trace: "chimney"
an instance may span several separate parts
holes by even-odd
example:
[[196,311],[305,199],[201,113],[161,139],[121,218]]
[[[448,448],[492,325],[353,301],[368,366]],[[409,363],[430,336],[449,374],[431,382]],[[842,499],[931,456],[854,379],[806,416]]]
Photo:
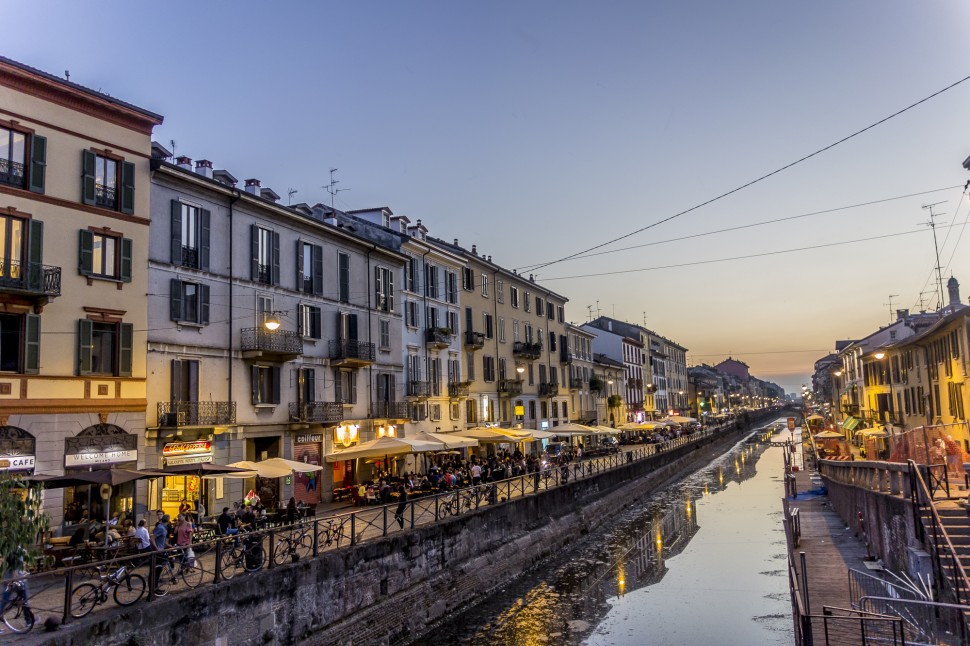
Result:
[[530,282],[534,282],[534,274],[529,274],[529,280]]
[[898,321],[902,321],[909,317],[909,309],[897,309],[896,312]]
[[458,247],[459,245],[459,240],[460,239],[456,238],[454,240],[454,246]]
[[474,245],[473,243],[471,251],[472,255],[477,256],[477,245]]
[[192,161],[190,157],[184,156],[180,156],[176,158],[176,165],[183,170],[192,171]]
[[212,179],[213,173],[212,162],[208,160],[203,159],[197,161],[195,165],[195,172],[207,178]]
[[947,283],[947,286],[949,298],[949,305],[952,307],[960,304],[959,285],[958,281],[951,274],[951,276]]
[[492,257],[490,254],[487,258],[488,262],[491,262],[492,261]]
[[213,171],[213,179],[228,186],[233,187],[237,184],[238,180],[225,169],[221,169]]
[[248,193],[255,195],[259,195],[260,191],[260,180],[253,178],[245,180],[245,185],[244,190]]

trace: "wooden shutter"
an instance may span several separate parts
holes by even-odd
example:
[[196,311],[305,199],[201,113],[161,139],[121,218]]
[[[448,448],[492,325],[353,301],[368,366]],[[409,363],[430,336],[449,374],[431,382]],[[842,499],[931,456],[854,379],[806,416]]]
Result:
[[376,377],[377,395],[377,402],[383,402],[388,401],[387,396],[387,386],[386,375],[382,374],[378,374]]
[[29,178],[29,190],[33,192],[43,194],[45,190],[46,154],[46,137],[34,134],[31,137],[31,152]]
[[280,237],[278,233],[274,231],[271,234],[272,252],[271,259],[271,284],[276,285],[280,285]]
[[174,278],[170,280],[170,318],[174,321],[181,321],[183,318],[184,307],[183,302],[183,296],[182,281]]
[[259,390],[259,366],[254,365],[251,369],[251,386],[252,404],[256,405],[260,403]]
[[358,341],[358,325],[357,314],[348,314],[347,317],[348,326],[347,333],[347,339],[353,341]]
[[311,317],[311,332],[310,336],[313,338],[318,339],[322,338],[322,333],[321,310],[317,307],[311,307],[310,311]]
[[386,283],[385,286],[385,291],[387,302],[386,312],[395,312],[394,295],[394,273],[389,269],[385,269],[384,271]]
[[382,286],[381,267],[375,267],[375,303],[374,305],[375,309],[382,310],[384,309],[384,302],[382,297],[383,293]]
[[341,377],[342,377],[340,370],[334,369],[334,385],[335,401],[338,403],[343,403],[343,386]]
[[92,368],[92,337],[93,325],[92,321],[85,319],[78,320],[77,345],[77,371],[79,375],[86,375],[91,374]]
[[355,370],[350,370],[348,380],[350,387],[350,396],[349,403],[356,404],[357,402],[357,376],[358,372]]
[[323,250],[321,246],[312,245],[312,287],[314,295],[322,295],[323,291]]
[[43,260],[43,221],[32,219],[28,221],[28,229],[27,284],[30,289],[39,290],[43,290],[44,286],[44,273],[42,264]]
[[304,249],[304,242],[300,240],[296,240],[296,290],[300,292],[304,292],[304,278],[303,271]]
[[87,150],[82,150],[82,203],[88,205],[96,205],[96,168],[97,156],[93,151]]
[[80,230],[79,241],[79,263],[78,268],[80,274],[88,276],[93,273],[93,232],[85,230]]
[[200,209],[199,214],[198,261],[198,268],[204,270],[208,270],[210,263],[210,225],[211,215],[209,210],[205,209]]
[[181,365],[182,361],[174,358],[171,362],[171,393],[170,402],[177,402],[182,401],[182,372]]
[[392,402],[396,401],[396,377],[393,373],[388,376],[388,387],[387,385],[388,393],[388,401]]
[[339,300],[342,302],[349,302],[349,254],[339,253],[338,258]]
[[259,227],[255,224],[251,224],[251,280],[255,282],[259,280]]
[[120,279],[124,282],[131,282],[132,278],[132,248],[133,250],[132,240],[127,238],[121,238],[120,271]]
[[171,262],[176,265],[181,265],[183,261],[182,252],[182,206],[180,200],[174,199],[171,202]]
[[275,366],[270,368],[272,375],[272,384],[271,403],[276,404],[280,404],[281,380],[281,369]]
[[28,314],[25,317],[25,343],[23,372],[26,374],[37,374],[39,371],[41,320],[40,315]]
[[198,288],[199,290],[199,323],[205,325],[209,323],[209,317],[210,289],[208,284],[200,284]]
[[119,346],[120,350],[119,365],[119,376],[131,376],[132,372],[133,354],[133,324],[127,323],[122,323],[119,325],[120,331],[120,341]]
[[134,210],[135,190],[135,165],[131,162],[121,162],[121,189],[120,210],[124,213],[129,214],[133,214]]

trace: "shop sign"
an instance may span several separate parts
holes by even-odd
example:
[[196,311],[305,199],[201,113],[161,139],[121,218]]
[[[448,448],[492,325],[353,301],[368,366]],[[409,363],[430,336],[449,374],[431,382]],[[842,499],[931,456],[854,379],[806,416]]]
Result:
[[133,462],[138,461],[137,435],[130,434],[122,428],[112,424],[103,423],[83,429],[77,436],[65,438],[65,468],[89,467],[94,465]]
[[31,455],[24,455],[22,456],[0,456],[0,471],[32,470],[35,466],[35,456]]
[[24,429],[12,426],[0,426],[0,471],[33,471],[35,464],[36,442],[34,437]]
[[794,417],[788,417],[787,420],[787,426],[789,431],[794,431],[796,427],[795,424],[796,421]]
[[322,442],[322,434],[310,434],[308,435],[300,435],[296,437],[296,444],[305,444],[318,443]]
[[69,468],[74,467],[82,467],[99,464],[104,464],[130,462],[137,461],[137,450],[115,450],[113,451],[105,451],[71,454],[65,455],[65,467]]
[[212,442],[208,440],[201,440],[197,441],[173,442],[164,444],[162,452],[165,457],[169,456],[190,454],[205,453],[210,453],[212,449]]
[[174,456],[165,456],[164,460],[166,466],[172,466],[190,464],[194,464],[207,463],[212,461],[212,457],[211,454],[195,454],[197,455]]

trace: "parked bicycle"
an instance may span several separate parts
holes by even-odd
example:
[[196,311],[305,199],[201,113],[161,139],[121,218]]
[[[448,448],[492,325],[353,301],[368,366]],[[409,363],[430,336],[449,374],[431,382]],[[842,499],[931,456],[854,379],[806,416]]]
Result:
[[108,591],[112,590],[113,600],[120,606],[130,606],[141,599],[146,589],[146,582],[143,576],[129,571],[126,566],[122,566],[108,574],[104,574],[104,568],[97,567],[98,583],[83,582],[72,590],[70,600],[70,615],[75,618],[80,618],[89,614],[97,605],[108,602]]
[[174,550],[178,553],[173,556],[160,556],[156,564],[156,569],[158,573],[155,585],[155,596],[165,596],[178,582],[180,578],[186,586],[193,589],[201,585],[204,574],[204,570],[199,565],[196,557],[189,555],[188,549],[184,550]]
[[262,569],[265,560],[265,556],[262,544],[263,536],[241,532],[239,535],[242,543],[238,545],[227,542],[222,557],[220,565],[223,578],[230,579],[241,571],[252,572]]
[[286,534],[277,534],[272,556],[274,564],[278,566],[284,564],[289,557],[293,562],[303,559],[309,558],[313,549],[313,538],[306,524],[301,523],[299,528],[291,531]]
[[34,627],[35,617],[28,601],[26,585],[23,580],[16,580],[5,584],[9,597],[7,603],[2,609],[2,618],[5,625],[12,631],[16,633],[27,633]]
[[342,541],[346,539],[345,530],[345,524],[348,522],[346,518],[343,518],[338,521],[335,517],[328,520],[324,529],[322,545],[318,546],[321,550],[332,545],[339,547]]

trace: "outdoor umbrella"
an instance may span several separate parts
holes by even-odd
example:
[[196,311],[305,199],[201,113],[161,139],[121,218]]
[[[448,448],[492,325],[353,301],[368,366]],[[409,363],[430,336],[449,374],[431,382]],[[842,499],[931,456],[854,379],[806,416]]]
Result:
[[640,430],[645,427],[639,423],[633,422],[629,422],[620,426],[619,430],[623,431],[627,431]]
[[601,425],[597,425],[595,428],[598,433],[613,435],[620,433],[619,429],[614,428]]
[[335,462],[362,458],[375,457],[379,458],[388,456],[441,450],[442,444],[418,440],[409,438],[383,437],[342,450],[326,456],[327,462]]
[[842,434],[832,431],[825,430],[814,435],[815,439],[844,439],[844,436]]
[[472,438],[464,437],[451,433],[440,433],[423,431],[414,435],[411,439],[433,442],[438,442],[444,445],[446,449],[468,448],[478,446],[478,440]]
[[532,434],[528,431],[521,431],[514,434],[507,429],[501,429],[493,427],[474,427],[456,433],[456,435],[467,438],[472,438],[477,440],[481,443],[507,443],[512,442],[527,441],[532,439]]
[[254,471],[231,466],[219,465],[208,463],[198,463],[194,464],[183,464],[166,466],[161,470],[166,475],[190,475],[198,477],[214,477],[231,475],[237,477],[254,477],[257,473]]
[[530,430],[529,433],[533,439],[541,440],[542,439],[549,439],[556,436],[557,433],[547,431],[539,430]]
[[810,420],[822,420],[823,418],[822,416],[815,414],[811,415],[810,415],[805,419]]
[[590,435],[595,434],[595,430],[593,428],[580,424],[569,422],[552,428],[551,431],[557,435]]
[[292,474],[292,468],[287,467],[276,464],[267,464],[268,461],[259,462],[245,461],[228,464],[228,466],[240,468],[241,472],[233,474],[225,474],[225,477],[236,478],[247,478],[257,476],[263,478],[275,478],[287,476]]
[[669,416],[663,421],[666,421],[678,424],[683,424],[695,422],[697,421],[696,418],[689,417],[676,415]]
[[264,460],[258,463],[265,466],[278,466],[282,468],[304,473],[324,470],[322,466],[277,457]]

